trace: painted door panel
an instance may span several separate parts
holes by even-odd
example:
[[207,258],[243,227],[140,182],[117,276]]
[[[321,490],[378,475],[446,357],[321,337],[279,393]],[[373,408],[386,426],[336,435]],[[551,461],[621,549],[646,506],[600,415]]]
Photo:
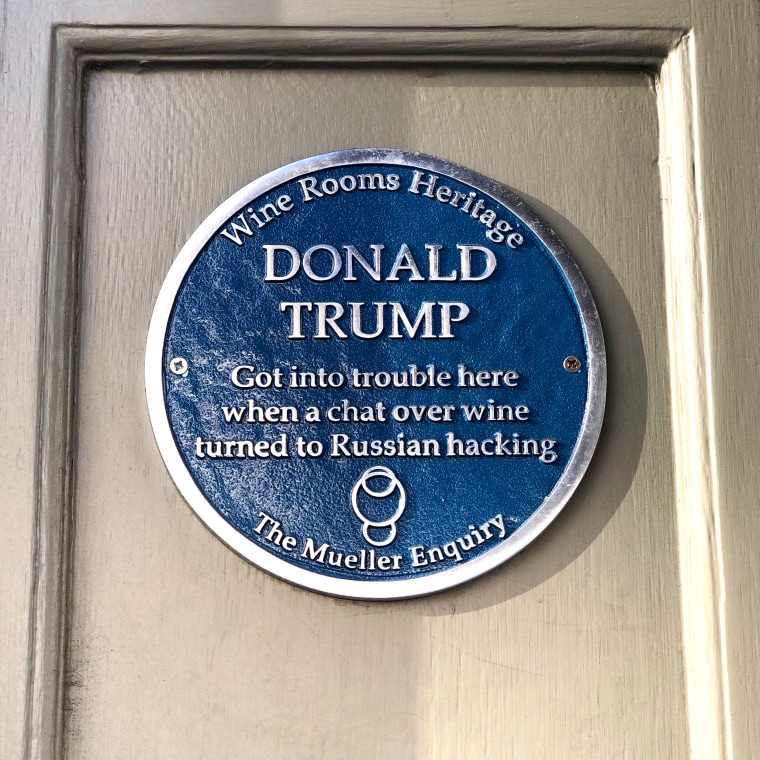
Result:
[[[436,70],[229,71],[92,74],[86,104],[87,185],[82,239],[78,463],[71,638],[70,718],[67,736],[70,756],[124,755],[194,757],[204,745],[220,756],[287,757],[489,757],[676,756],[685,754],[686,737],[674,518],[666,335],[659,327],[665,319],[657,157],[657,102],[649,76],[639,74]],[[162,277],[184,241],[211,208],[248,180],[293,159],[341,148],[370,145],[399,147],[442,155],[504,181],[533,200],[572,247],[597,298],[610,350],[610,398],[602,443],[580,492],[549,533],[508,565],[469,585],[428,599],[394,604],[346,603],[292,588],[237,559],[197,521],[174,489],[152,441],[141,380],[145,330]],[[637,546],[635,562],[616,561],[625,546]],[[641,728],[633,735],[618,729],[622,717]]]
[[[754,758],[760,750],[754,706],[760,693],[757,638],[757,389],[756,219],[758,8],[744,0],[650,3],[419,3],[221,3],[212,8],[194,1],[156,7],[139,2],[6,4],[2,20],[3,182],[2,228],[3,349],[1,424],[7,446],[2,501],[5,547],[0,556],[0,756],[30,758],[382,758]],[[573,253],[594,293],[605,333],[609,367],[608,409],[598,451],[579,490],[557,521],[521,555],[479,580],[436,596],[395,603],[345,602],[296,589],[247,565],[204,528],[174,489],[151,436],[142,380],[145,336],[157,290],[178,249],[213,207],[251,179],[300,157],[363,145],[418,150],[463,164],[509,185],[548,220]]]

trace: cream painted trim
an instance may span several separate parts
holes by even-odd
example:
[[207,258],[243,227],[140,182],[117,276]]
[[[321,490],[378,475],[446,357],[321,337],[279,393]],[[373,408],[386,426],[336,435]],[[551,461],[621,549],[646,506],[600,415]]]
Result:
[[695,43],[692,35],[686,35],[664,62],[659,80],[660,161],[665,249],[665,280],[670,366],[676,498],[681,588],[684,659],[692,760],[729,760],[733,757],[731,735],[730,698],[726,656],[725,595],[713,403],[709,289],[707,274],[706,232],[704,227],[696,91]]
[[68,633],[67,612],[71,580],[70,562],[73,521],[74,456],[76,429],[75,411],[79,252],[79,237],[83,183],[81,168],[82,144],[83,66],[74,48],[56,35],[53,39],[48,130],[47,206],[48,212],[47,246],[43,281],[37,421],[37,467],[35,483],[36,506],[27,685],[25,712],[24,759],[53,760],[63,756],[62,739],[65,659]]

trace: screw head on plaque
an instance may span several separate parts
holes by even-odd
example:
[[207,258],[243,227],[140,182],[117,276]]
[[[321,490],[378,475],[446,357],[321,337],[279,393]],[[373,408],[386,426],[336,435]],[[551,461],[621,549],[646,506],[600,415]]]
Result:
[[146,379],[150,417],[161,454],[177,487],[201,520],[235,552],[269,573],[306,588],[343,597],[363,599],[396,599],[436,592],[474,578],[506,561],[538,536],[566,504],[586,470],[599,435],[604,410],[606,369],[602,332],[593,299],[579,269],[555,234],[523,201],[499,183],[439,158],[395,150],[355,149],[314,157],[285,166],[252,182],[223,203],[198,227],[171,267],[156,304],[148,335]]

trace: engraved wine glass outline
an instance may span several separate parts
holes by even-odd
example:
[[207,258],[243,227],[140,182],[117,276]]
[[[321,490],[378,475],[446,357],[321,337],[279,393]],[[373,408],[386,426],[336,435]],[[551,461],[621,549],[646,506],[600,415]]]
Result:
[[[395,540],[397,532],[396,523],[402,515],[406,506],[406,493],[402,484],[396,475],[390,468],[382,466],[374,466],[367,469],[360,477],[354,485],[351,495],[352,508],[363,524],[362,535],[367,542],[378,547],[387,546]],[[381,521],[369,520],[361,511],[358,504],[359,491],[362,490],[370,496],[381,499],[390,496],[397,488],[399,492],[399,503],[397,509],[389,519]],[[377,477],[389,478],[390,484],[386,489],[377,491],[371,489],[366,482]],[[369,534],[369,528],[385,528],[390,527],[390,532],[386,539],[379,541],[373,540]]]

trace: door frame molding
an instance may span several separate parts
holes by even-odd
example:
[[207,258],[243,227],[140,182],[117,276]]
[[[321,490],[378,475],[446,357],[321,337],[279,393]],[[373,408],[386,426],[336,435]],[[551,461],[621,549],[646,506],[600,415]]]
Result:
[[702,200],[698,105],[693,31],[674,28],[545,28],[501,27],[441,29],[413,28],[197,27],[55,26],[51,41],[47,173],[47,243],[42,299],[40,373],[37,428],[36,513],[24,760],[58,760],[63,757],[65,680],[72,578],[72,548],[75,535],[75,493],[77,429],[77,376],[80,249],[84,175],[85,99],[89,72],[108,67],[139,69],[170,67],[417,67],[441,65],[449,67],[632,70],[650,73],[658,91],[663,226],[673,433],[686,686],[692,758],[729,758],[731,745],[723,581],[711,375],[709,293]]

